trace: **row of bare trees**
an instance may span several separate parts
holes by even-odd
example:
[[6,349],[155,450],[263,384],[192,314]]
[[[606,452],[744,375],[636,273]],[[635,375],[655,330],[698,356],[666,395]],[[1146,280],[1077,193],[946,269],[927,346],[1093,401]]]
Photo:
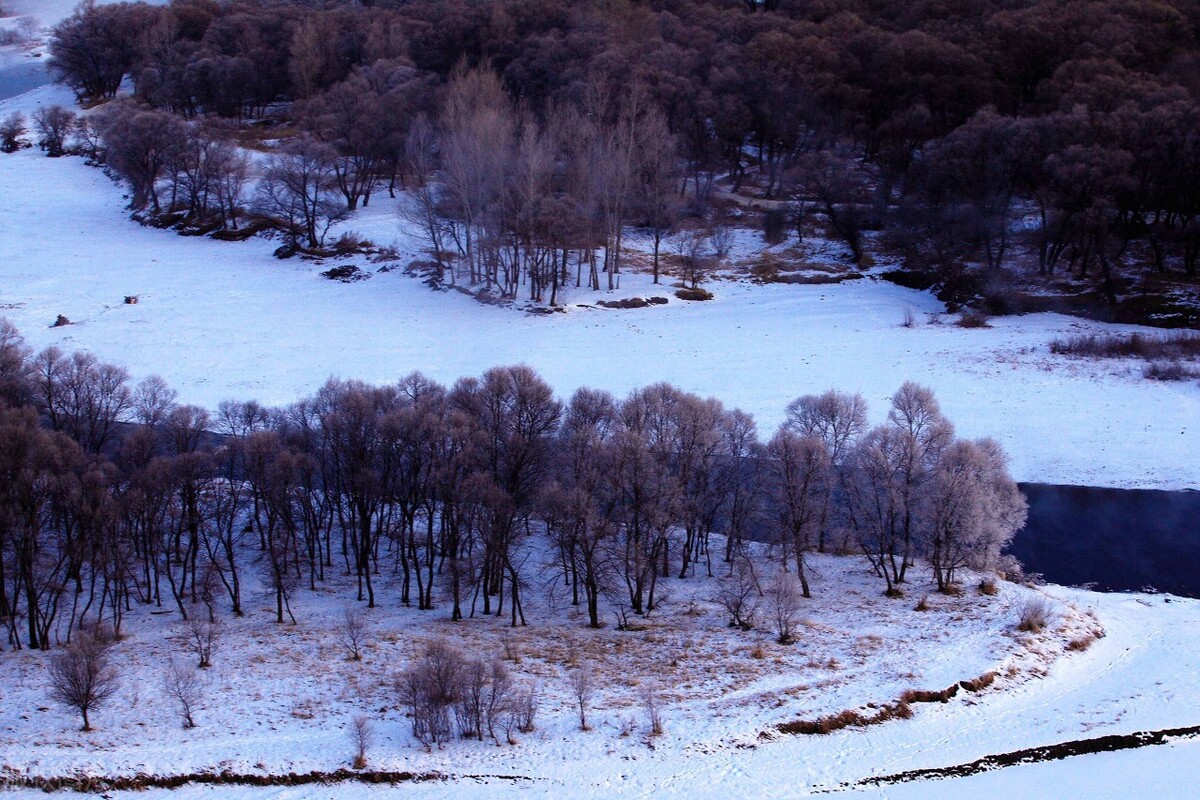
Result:
[[445,89],[443,106],[435,120],[417,118],[405,142],[405,164],[416,187],[404,206],[404,216],[424,233],[438,270],[438,280],[461,281],[513,298],[526,285],[530,300],[555,302],[559,287],[569,282],[595,289],[615,287],[620,278],[623,235],[631,223],[645,224],[651,232],[654,282],[659,280],[661,242],[681,213],[683,184],[675,137],[644,89],[635,86],[617,97],[593,83],[579,103],[557,105],[540,117],[512,101],[497,76],[489,70],[458,71]]
[[[155,377],[132,387],[125,371],[83,353],[29,352],[9,325],[0,348],[0,488],[0,612],[10,645],[47,648],[102,620],[117,631],[132,603],[154,603],[197,621],[200,641],[220,613],[243,614],[246,585],[257,586],[273,599],[276,621],[294,620],[293,598],[300,588],[316,589],[334,568],[352,577],[356,599],[374,607],[381,596],[423,610],[444,608],[452,619],[491,614],[524,624],[527,591],[566,593],[596,627],[606,606],[619,615],[651,613],[661,601],[660,578],[714,575],[714,561],[737,563],[752,540],[771,544],[779,567],[795,573],[806,597],[811,593],[805,557],[813,551],[861,552],[890,593],[905,582],[917,559],[928,560],[940,589],[950,589],[961,568],[996,569],[1005,544],[1024,520],[1024,503],[994,442],[957,440],[929,390],[907,383],[893,398],[887,423],[868,430],[863,399],[833,392],[794,401],[786,424],[764,445],[750,416],[663,383],[637,390],[622,401],[603,391],[580,389],[564,404],[529,367],[500,367],[445,387],[415,373],[388,387],[332,379],[314,395],[283,409],[229,401],[215,413],[176,403],[174,393]],[[724,536],[714,558],[713,534]]]

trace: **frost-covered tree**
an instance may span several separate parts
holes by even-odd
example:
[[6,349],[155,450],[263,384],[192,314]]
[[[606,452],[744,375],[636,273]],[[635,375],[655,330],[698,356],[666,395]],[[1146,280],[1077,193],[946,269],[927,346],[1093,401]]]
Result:
[[974,441],[956,441],[944,450],[929,483],[925,511],[927,517],[925,551],[939,589],[947,592],[954,584],[956,571],[964,567],[985,571],[995,570],[999,566],[1001,552],[1025,522],[1028,504],[1008,473],[1005,455],[997,443],[989,439]]
[[803,436],[815,436],[823,441],[827,450],[833,479],[827,483],[822,497],[817,546],[818,551],[825,552],[833,521],[831,510],[847,456],[857,440],[867,429],[867,403],[861,395],[830,390],[820,395],[806,395],[793,400],[786,409],[785,428]]
[[787,569],[789,555],[794,562],[804,597],[811,597],[804,556],[816,544],[824,498],[827,494],[830,480],[830,462],[828,450],[822,440],[813,436],[800,436],[782,428],[768,445],[766,463],[772,491],[769,503],[778,540],[783,552],[782,566]]

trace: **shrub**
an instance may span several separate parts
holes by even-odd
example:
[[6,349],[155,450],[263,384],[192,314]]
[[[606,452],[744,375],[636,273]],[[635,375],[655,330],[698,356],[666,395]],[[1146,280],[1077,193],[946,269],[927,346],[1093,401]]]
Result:
[[793,643],[800,618],[800,606],[802,594],[796,580],[792,575],[781,570],[776,576],[767,592],[769,611],[777,638],[777,642],[784,645]]
[[664,731],[661,715],[662,700],[661,695],[661,689],[657,682],[649,681],[641,687],[640,698],[641,705],[645,716],[649,735],[654,736],[662,735]]
[[1151,380],[1168,381],[1182,381],[1200,378],[1200,367],[1189,365],[1177,360],[1168,361],[1154,361],[1146,365],[1143,370],[1144,377]]
[[449,741],[453,733],[450,714],[459,696],[459,685],[464,656],[444,641],[438,640],[427,644],[421,656],[399,677],[398,686],[402,701],[409,707],[414,737],[427,747]]
[[1070,652],[1082,652],[1088,650],[1097,637],[1091,633],[1086,635],[1073,639],[1067,644],[1065,649]]
[[[517,730],[523,733],[530,733],[536,730],[536,717],[539,706],[539,700],[537,691],[535,687],[526,687],[516,692],[508,708],[507,717],[509,721],[509,727],[515,726]],[[509,741],[512,742],[511,729],[509,735]]]
[[601,300],[597,302],[597,305],[605,308],[616,309],[633,309],[649,307],[650,303],[646,300],[640,297],[633,297],[614,301]]
[[770,246],[779,244],[786,240],[787,234],[788,221],[786,212],[781,209],[769,209],[762,214],[762,229],[764,243]]
[[962,328],[970,328],[974,329],[991,327],[989,323],[989,318],[987,314],[976,310],[968,309],[962,311],[956,324]]
[[1045,629],[1049,623],[1053,612],[1053,605],[1046,597],[1036,597],[1027,601],[1021,610],[1018,626],[1018,630],[1028,632],[1038,633]]
[[364,280],[370,278],[370,274],[365,272],[355,265],[341,265],[322,272],[321,275],[331,280],[336,280],[345,283],[351,283]]
[[868,715],[852,710],[847,710],[813,720],[801,720],[780,725],[777,729],[784,733],[804,735],[824,735],[849,727],[864,727],[882,723],[895,719],[907,719],[912,717],[912,707],[903,699],[893,704],[883,705],[874,715]]
[[366,252],[372,246],[371,242],[354,232],[345,232],[334,243],[332,247],[335,254],[343,256]]

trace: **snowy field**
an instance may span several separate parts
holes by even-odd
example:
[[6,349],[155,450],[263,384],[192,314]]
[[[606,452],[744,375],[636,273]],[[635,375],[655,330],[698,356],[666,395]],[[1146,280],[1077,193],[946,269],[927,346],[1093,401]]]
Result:
[[[908,770],[966,763],[986,755],[1086,738],[1193,725],[1200,688],[1200,603],[1158,596],[1106,595],[1050,588],[1060,608],[1052,633],[1037,638],[1012,632],[1013,609],[1028,591],[1007,585],[999,597],[933,598],[934,610],[920,614],[903,602],[859,596],[858,562],[827,558],[816,565],[823,578],[799,643],[786,652],[765,633],[737,634],[722,627],[719,611],[689,593],[696,582],[671,581],[674,600],[640,633],[577,631],[571,635],[600,645],[601,663],[628,663],[628,672],[607,672],[592,713],[593,731],[578,732],[562,676],[565,663],[534,625],[516,645],[512,669],[522,679],[538,679],[544,697],[537,730],[510,746],[460,740],[427,754],[414,743],[383,677],[413,645],[407,634],[418,612],[384,609],[373,611],[376,639],[361,666],[350,664],[322,632],[337,606],[311,597],[300,605],[301,626],[272,626],[264,609],[252,608],[236,639],[217,655],[194,731],[181,731],[157,689],[163,655],[179,651],[168,622],[132,620],[133,638],[119,645],[119,661],[131,675],[112,709],[96,714],[97,731],[79,735],[72,716],[35,698],[43,684],[32,654],[5,654],[0,739],[5,762],[31,774],[173,774],[204,767],[252,775],[344,767],[353,753],[344,731],[353,710],[369,707],[378,738],[368,757],[373,769],[440,771],[448,780],[389,788],[351,784],[264,789],[199,787],[123,795],[131,797],[370,798],[609,797],[804,797],[827,793],[863,798],[974,797],[1192,797],[1200,743],[1185,739],[1162,746],[1020,766],[964,778],[879,787],[855,786],[862,780]],[[814,717],[832,707],[893,700],[897,685],[932,688],[990,665],[1009,675],[981,694],[962,693],[946,704],[916,704],[913,719],[819,736],[757,735],[779,720]],[[679,677],[665,692],[665,734],[652,740],[628,695],[647,667],[635,652],[651,645],[678,654],[679,665],[658,667]],[[742,691],[714,690],[751,660],[727,656],[716,669],[701,659],[720,642],[759,640],[769,653]],[[478,620],[455,627],[461,645],[482,653],[499,642],[500,629]],[[845,652],[834,670],[799,664],[848,647],[875,647],[864,673]],[[1062,641],[1091,626],[1090,613],[1103,620],[1106,635],[1083,652],[1063,653]],[[691,632],[694,647],[681,646],[670,631],[681,625]],[[775,702],[737,703],[757,691]],[[814,672],[835,684],[825,689]],[[795,662],[779,668],[776,657]]]
[[[1050,355],[1047,344],[1056,337],[1117,328],[1051,313],[994,319],[989,329],[963,330],[938,316],[943,306],[929,295],[868,278],[836,285],[753,285],[744,281],[712,281],[715,301],[691,304],[674,298],[670,286],[652,287],[646,274],[625,273],[617,296],[670,295],[669,305],[624,311],[582,307],[610,294],[574,293],[565,314],[539,315],[483,305],[457,292],[435,293],[397,269],[348,285],[318,275],[330,265],[271,257],[277,242],[220,243],[142,227],[128,220],[121,188],[77,158],[48,159],[28,150],[0,159],[0,312],[16,324],[34,347],[83,348],[129,368],[136,380],[158,372],[189,402],[211,407],[230,397],[283,405],[313,391],[331,375],[385,383],[417,369],[445,383],[499,364],[530,363],[564,396],[583,384],[622,393],[662,379],[753,413],[764,436],[772,433],[791,398],[832,388],[863,393],[880,420],[888,397],[908,378],[931,386],[962,436],[996,436],[1009,453],[1018,480],[1116,487],[1177,488],[1200,486],[1200,386],[1143,380],[1140,364],[1082,361]],[[421,256],[419,242],[403,234],[385,194],[343,227],[399,249],[401,266]],[[45,87],[0,105],[0,112],[71,99],[62,89]],[[901,327],[907,308],[921,325]],[[359,257],[349,261],[372,272],[378,267]],[[50,328],[60,313],[75,324]],[[128,294],[140,297],[136,305],[122,304]]]

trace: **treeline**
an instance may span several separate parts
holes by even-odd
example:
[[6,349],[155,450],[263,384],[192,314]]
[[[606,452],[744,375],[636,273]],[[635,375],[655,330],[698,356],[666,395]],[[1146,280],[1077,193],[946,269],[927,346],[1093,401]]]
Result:
[[[57,28],[51,49],[57,73],[84,98],[112,97],[128,77],[140,102],[188,117],[211,115],[247,121],[283,109],[330,156],[323,174],[343,207],[366,201],[380,181],[392,188],[408,162],[443,170],[444,212],[470,278],[513,293],[503,259],[520,261],[540,285],[556,273],[545,266],[565,238],[580,252],[597,243],[620,249],[610,230],[617,220],[656,228],[655,215],[670,216],[651,199],[635,209],[629,185],[614,202],[612,185],[648,180],[658,157],[634,162],[633,127],[642,126],[642,139],[673,151],[672,167],[701,203],[715,178],[728,176],[734,189],[790,201],[785,214],[798,226],[819,215],[861,263],[864,230],[886,229],[884,240],[917,267],[956,280],[964,263],[979,263],[992,277],[1025,264],[1045,276],[1064,270],[1089,278],[1113,300],[1129,267],[1195,274],[1200,251],[1200,138],[1197,131],[1200,4],[1192,0],[1137,3],[1120,0],[954,0],[938,3],[655,0],[651,2],[559,3],[546,0],[422,0],[326,3],[176,0],[164,8],[128,3],[83,8]],[[558,184],[528,209],[478,175],[474,193],[491,199],[487,215],[454,178],[498,168],[487,159],[502,159],[515,184],[536,184],[549,152]],[[473,70],[495,78],[509,99],[501,103],[481,87],[464,109],[460,76]],[[456,148],[465,130],[486,122],[500,156]],[[562,150],[599,172],[583,188]],[[543,236],[538,227],[558,216],[580,221]],[[537,253],[519,255],[505,246],[537,237]],[[472,115],[485,105],[500,116],[486,121]]]
[[[523,624],[526,591],[567,593],[597,627],[604,607],[624,617],[654,610],[661,576],[714,575],[714,560],[728,563],[735,593],[758,581],[745,551],[751,538],[772,543],[775,563],[810,595],[805,556],[814,551],[860,552],[890,594],[906,581],[918,558],[927,560],[939,588],[952,592],[958,570],[1000,568],[1002,548],[1024,521],[1025,506],[995,442],[957,440],[929,390],[909,383],[895,393],[886,423],[869,430],[863,398],[834,392],[796,399],[785,425],[764,445],[750,416],[661,383],[634,392],[622,401],[603,391],[580,389],[565,403],[528,367],[501,367],[445,387],[416,373],[386,387],[332,379],[314,395],[285,408],[265,408],[253,402],[224,402],[215,414],[175,402],[175,394],[157,377],[132,386],[125,371],[84,353],[30,352],[9,323],[0,329],[0,614],[11,647],[47,648],[98,622],[119,632],[124,615],[135,603],[174,608],[186,619],[215,620],[219,612],[242,615],[247,583],[269,591],[279,623],[291,618],[294,593],[324,584],[332,571],[352,576],[355,598],[373,607],[381,598],[425,611],[440,608],[452,619],[492,614]],[[724,537],[715,555],[710,536]]]

